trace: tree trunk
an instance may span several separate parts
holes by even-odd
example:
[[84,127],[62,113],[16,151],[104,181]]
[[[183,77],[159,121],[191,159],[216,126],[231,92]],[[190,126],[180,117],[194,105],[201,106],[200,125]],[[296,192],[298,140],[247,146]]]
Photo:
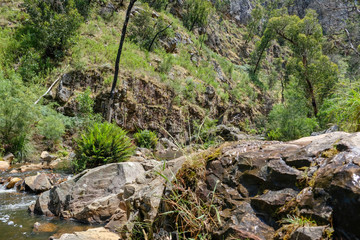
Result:
[[314,116],[317,117],[318,111],[317,104],[314,92],[314,89],[312,84],[308,76],[307,69],[307,60],[306,56],[303,56],[303,60],[302,61],[305,68],[305,70],[304,77],[306,82],[308,86],[308,89],[310,96],[312,104]]
[[130,15],[132,8],[137,0],[131,0],[128,6],[125,19],[123,26],[122,31],[120,42],[116,59],[115,64],[115,70],[114,77],[111,90],[110,93],[108,109],[108,114],[107,118],[110,123],[111,121],[112,115],[112,111],[114,95],[115,89],[117,84],[119,69],[119,65],[123,46],[125,38],[127,27],[129,21]]

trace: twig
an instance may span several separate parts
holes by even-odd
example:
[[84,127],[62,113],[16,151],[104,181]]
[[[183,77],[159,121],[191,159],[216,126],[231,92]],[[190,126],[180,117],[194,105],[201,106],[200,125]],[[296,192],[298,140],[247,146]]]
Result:
[[350,34],[348,30],[345,28],[344,30],[348,38],[351,49],[359,56],[360,56],[359,50],[358,52],[357,50],[354,46],[351,40]]
[[[39,97],[39,99],[35,101],[34,105],[35,105],[40,101],[42,97],[46,96],[54,86],[60,79],[62,75],[62,73],[51,85],[48,89],[43,95]],[[69,65],[63,70],[66,71],[69,66]]]

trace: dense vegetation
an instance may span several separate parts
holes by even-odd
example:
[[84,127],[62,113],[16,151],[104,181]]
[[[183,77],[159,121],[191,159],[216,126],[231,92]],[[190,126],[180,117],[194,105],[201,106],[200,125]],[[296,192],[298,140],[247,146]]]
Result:
[[[323,130],[336,123],[344,131],[360,131],[360,119],[359,69],[360,61],[360,13],[356,2],[344,1],[351,6],[347,10],[349,16],[339,28],[324,31],[314,10],[308,10],[304,16],[293,15],[287,7],[291,5],[291,0],[281,4],[274,1],[254,1],[251,18],[246,25],[236,24],[227,16],[230,1],[184,1],[183,5],[163,0],[147,1],[138,1],[130,21],[120,67],[131,74],[145,76],[174,92],[173,103],[188,115],[189,131],[187,142],[202,144],[206,147],[220,142],[214,130],[222,121],[221,113],[216,116],[209,113],[214,107],[201,104],[201,99],[213,89],[218,100],[212,104],[225,105],[245,105],[250,109],[235,126],[246,132],[261,134],[269,139],[290,140]],[[77,171],[103,163],[121,160],[130,154],[131,145],[124,132],[118,126],[105,124],[100,111],[94,112],[96,93],[91,89],[77,92],[74,101],[77,110],[68,115],[60,111],[60,103],[49,97],[42,98],[38,104],[33,104],[58,77],[72,70],[81,72],[98,71],[102,78],[101,91],[107,92],[111,82],[121,26],[124,18],[126,6],[110,1],[69,0],[65,1],[21,0],[15,1],[6,1],[0,5],[0,155],[10,152],[15,154],[18,160],[29,158],[32,153],[44,149],[56,150],[63,147],[78,148]],[[241,46],[224,45],[219,48],[210,45],[213,32],[208,27],[217,28],[216,36],[231,33]],[[154,148],[159,134],[145,129],[134,136],[141,147]],[[205,118],[196,120],[183,106],[197,106]],[[88,153],[91,144],[104,146],[105,157],[94,152]],[[115,147],[111,142],[97,143],[103,141],[102,131],[114,134]],[[232,53],[236,47],[244,49],[249,53],[233,58],[228,52]],[[66,147],[62,140],[71,139],[76,136],[83,136]],[[261,110],[269,103],[273,103],[270,112]],[[176,52],[171,44],[172,39],[177,39]],[[115,152],[113,156],[108,155],[116,148]]]

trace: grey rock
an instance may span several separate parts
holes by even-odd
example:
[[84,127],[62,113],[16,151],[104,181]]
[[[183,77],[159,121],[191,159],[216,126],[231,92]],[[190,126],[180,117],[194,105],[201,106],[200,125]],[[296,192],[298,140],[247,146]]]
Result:
[[322,236],[326,228],[326,226],[317,226],[315,227],[300,227],[295,230],[292,234],[290,238],[290,240],[319,240],[324,239]]
[[45,173],[43,173],[33,176],[26,177],[24,180],[25,185],[25,189],[26,189],[32,192],[39,193],[46,191],[50,189],[52,185],[49,179]]

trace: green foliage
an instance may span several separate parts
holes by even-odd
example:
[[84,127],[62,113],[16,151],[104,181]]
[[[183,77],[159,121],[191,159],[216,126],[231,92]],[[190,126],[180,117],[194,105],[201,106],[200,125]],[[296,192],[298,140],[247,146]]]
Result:
[[164,73],[165,74],[169,73],[169,72],[171,69],[173,65],[173,56],[171,55],[167,55],[169,56],[166,56],[164,60],[161,63],[158,70],[159,70],[160,73]]
[[324,104],[320,115],[322,118],[324,126],[326,123],[337,124],[343,130],[352,132],[356,131],[360,131],[360,88],[359,83],[351,84],[344,82],[337,85],[336,91],[331,98],[327,99]]
[[24,5],[25,13],[23,25],[17,29],[17,38],[20,42],[22,55],[19,68],[19,71],[22,75],[25,81],[29,81],[37,74],[45,71],[50,68],[65,56],[67,49],[72,45],[72,39],[83,20],[82,16],[77,11],[74,0],[63,1],[35,0],[25,0]]
[[193,121],[193,140],[198,143],[202,144],[205,149],[206,149],[219,143],[221,140],[216,134],[216,132],[217,120],[209,118],[210,117],[205,117],[202,122],[198,121]]
[[134,147],[129,137],[126,136],[126,132],[114,124],[105,122],[103,123],[96,123],[89,127],[80,137],[76,139],[76,158],[73,162],[74,170],[78,172],[105,164],[125,161],[134,153]]
[[297,92],[295,86],[294,88],[286,93],[286,97],[287,101],[285,104],[278,104],[274,106],[268,117],[267,132],[267,137],[272,140],[289,140],[296,139],[301,137],[308,136],[317,129],[318,125],[316,118],[310,118],[308,117],[310,110],[301,94],[301,92]]
[[85,91],[78,95],[76,99],[78,103],[78,110],[81,116],[84,117],[92,115],[93,113],[94,100],[91,97],[91,92],[90,88],[87,88]]
[[262,27],[262,23],[264,16],[265,12],[264,8],[261,4],[257,4],[253,9],[251,13],[251,18],[249,22],[246,26],[246,29],[247,31],[244,37],[245,41],[248,42],[252,40],[255,35],[261,35]]
[[316,117],[319,109],[324,100],[330,93],[338,79],[338,72],[337,65],[330,61],[330,59],[322,53],[323,34],[321,26],[318,22],[316,12],[312,10],[308,10],[303,20],[294,15],[291,16],[286,13],[286,9],[282,9],[274,12],[274,17],[269,20],[267,27],[261,40],[256,46],[256,50],[253,55],[253,62],[255,66],[254,73],[258,68],[261,60],[264,56],[265,50],[269,47],[272,40],[276,39],[280,43],[285,42],[291,51],[291,53],[286,65],[286,74],[287,78],[298,83],[304,92],[304,96],[311,103],[313,110],[313,116]]
[[148,149],[154,148],[156,147],[158,140],[158,138],[155,132],[148,130],[142,130],[137,133],[134,134],[134,137],[139,147],[150,148]]
[[62,120],[57,114],[53,114],[53,115],[46,116],[44,119],[40,120],[38,125],[37,127],[39,131],[40,134],[42,135],[53,144],[59,141],[65,132],[65,128],[64,124]]
[[31,126],[36,118],[36,109],[33,103],[33,96],[29,89],[22,85],[21,79],[16,75],[12,73],[10,77],[5,77],[0,70],[0,148],[3,148],[7,152],[12,152],[17,158],[22,159],[28,154],[30,149],[29,141],[31,134]]
[[142,0],[142,2],[147,3],[148,3],[150,7],[154,8],[156,10],[160,11],[165,9],[169,3],[169,0]]
[[[166,30],[162,31],[164,29],[169,25],[166,21],[162,16],[155,18],[152,17],[152,10],[147,6],[145,6],[143,11],[135,15],[130,23],[129,28],[129,39],[140,45],[143,48],[147,50],[150,46],[155,36],[156,37],[153,43],[152,49],[158,46],[159,39],[164,38],[173,34],[173,31],[171,27],[167,28]],[[160,32],[157,36],[155,35]]]
[[214,6],[217,11],[224,12],[228,11],[228,10],[230,6],[230,0],[215,0],[214,2]]
[[184,26],[190,31],[192,31],[195,26],[199,27],[203,27],[207,25],[209,15],[213,12],[213,8],[210,2],[206,0],[186,0],[184,4],[185,13],[184,14],[183,18]]

